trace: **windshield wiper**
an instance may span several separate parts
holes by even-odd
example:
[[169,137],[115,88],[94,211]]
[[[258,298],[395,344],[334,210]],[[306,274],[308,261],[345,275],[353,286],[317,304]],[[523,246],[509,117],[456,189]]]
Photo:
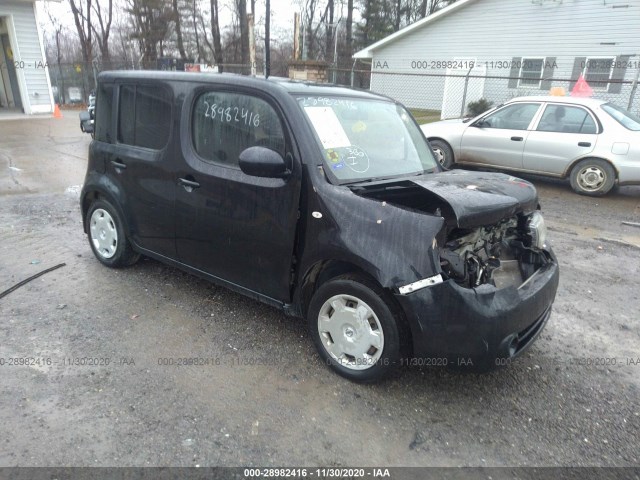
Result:
[[[357,182],[342,184],[344,185],[353,186],[357,186],[363,184],[396,179],[400,179],[409,177],[420,176],[424,174],[424,172],[420,172],[412,174],[402,174],[386,177],[373,177],[368,179],[356,181]],[[432,173],[436,170],[432,170],[428,173]]]

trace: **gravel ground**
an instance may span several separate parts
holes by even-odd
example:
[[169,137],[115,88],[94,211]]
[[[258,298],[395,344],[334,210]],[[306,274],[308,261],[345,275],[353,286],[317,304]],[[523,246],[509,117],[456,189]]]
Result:
[[[540,338],[525,355],[506,368],[486,375],[463,374],[437,368],[406,368],[395,378],[373,386],[356,385],[335,375],[319,360],[303,322],[287,317],[276,310],[149,259],[125,270],[109,270],[94,259],[82,230],[77,191],[84,175],[89,138],[81,135],[73,113],[63,119],[0,122],[0,291],[59,262],[67,265],[37,279],[0,300],[0,405],[0,466],[210,466],[214,465],[295,466],[639,466],[640,425],[640,322],[640,229],[620,224],[624,221],[640,222],[640,187],[623,187],[603,199],[576,196],[564,182],[535,179],[561,269],[561,282],[551,320]],[[163,365],[164,359],[206,358],[210,365],[181,366]],[[31,365],[9,365],[12,358],[46,359]],[[95,365],[79,365],[89,358]]]

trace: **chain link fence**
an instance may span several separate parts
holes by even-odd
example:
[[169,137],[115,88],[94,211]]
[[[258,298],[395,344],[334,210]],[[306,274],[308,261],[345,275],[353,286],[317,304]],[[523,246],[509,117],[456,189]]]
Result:
[[[365,89],[391,97],[401,102],[409,108],[420,124],[442,119],[463,117],[478,112],[477,108],[500,104],[515,97],[548,95],[552,89],[558,94],[570,94],[578,78],[532,78],[528,76],[502,76],[479,74],[473,70],[442,73],[375,71],[359,68],[354,64],[353,68],[328,68],[327,79],[333,83]],[[210,65],[197,63],[187,63],[174,59],[163,58],[152,62],[117,62],[84,64],[80,63],[48,64],[56,104],[86,104],[90,93],[94,90],[98,72],[106,70],[144,70],[226,72],[231,73],[264,75],[264,65],[260,62],[253,66],[240,64],[227,64],[214,67]],[[638,90],[638,70],[629,69],[624,80],[608,80],[600,82],[592,82],[593,97],[609,101],[627,109],[633,113],[640,114],[640,94]],[[288,64],[284,60],[271,65],[271,76],[288,77]]]
[[[338,83],[359,88],[364,88],[396,99],[409,108],[420,124],[443,119],[456,118],[482,113],[477,108],[497,105],[516,97],[549,95],[551,93],[558,95],[570,95],[579,78],[532,78],[528,76],[498,76],[459,71],[446,73],[428,73],[335,69],[329,71],[329,78],[336,78]],[[625,76],[625,80],[604,80],[600,82],[591,82],[592,97],[612,102],[640,116],[640,93],[638,93],[638,69],[629,69]],[[473,105],[479,101],[482,105]]]

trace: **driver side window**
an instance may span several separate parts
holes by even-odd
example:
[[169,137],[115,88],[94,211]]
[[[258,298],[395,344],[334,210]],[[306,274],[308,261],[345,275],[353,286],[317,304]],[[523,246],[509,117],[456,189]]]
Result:
[[285,156],[285,141],[282,125],[276,111],[264,100],[249,95],[226,92],[212,92],[204,92],[196,99],[192,114],[192,139],[195,150],[202,159],[229,167],[238,168],[238,160],[241,152],[248,147],[262,146],[278,152],[281,156]]
[[516,104],[507,106],[492,114],[484,118],[481,125],[484,128],[492,128],[518,130],[526,130],[540,107],[540,103],[527,103],[523,104]]

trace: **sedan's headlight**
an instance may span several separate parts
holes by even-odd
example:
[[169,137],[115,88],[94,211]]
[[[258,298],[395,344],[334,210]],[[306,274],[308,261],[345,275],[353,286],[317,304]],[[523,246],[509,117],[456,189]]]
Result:
[[546,238],[547,232],[545,222],[543,217],[540,212],[536,211],[531,216],[528,222],[528,232],[531,237],[531,246],[535,248],[542,249],[546,247]]

